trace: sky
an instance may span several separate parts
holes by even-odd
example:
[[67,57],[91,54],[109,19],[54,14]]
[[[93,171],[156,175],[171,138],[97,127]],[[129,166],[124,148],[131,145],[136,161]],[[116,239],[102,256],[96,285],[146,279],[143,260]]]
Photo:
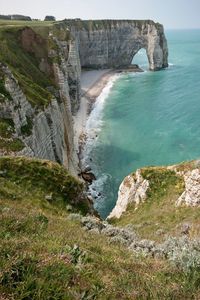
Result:
[[21,14],[30,16],[33,18],[43,19],[45,15],[51,15],[55,16],[57,20],[68,18],[95,19],[150,19],[163,24],[166,29],[175,28],[200,28],[200,0],[36,0],[32,1],[24,0],[0,0],[0,14]]

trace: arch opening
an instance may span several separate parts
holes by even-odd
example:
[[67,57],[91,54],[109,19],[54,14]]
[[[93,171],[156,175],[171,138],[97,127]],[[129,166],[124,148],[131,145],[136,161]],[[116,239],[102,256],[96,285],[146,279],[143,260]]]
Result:
[[131,64],[133,65],[134,64],[138,65],[139,67],[140,68],[145,71],[148,70],[149,70],[149,62],[146,50],[145,48],[141,48],[133,57]]

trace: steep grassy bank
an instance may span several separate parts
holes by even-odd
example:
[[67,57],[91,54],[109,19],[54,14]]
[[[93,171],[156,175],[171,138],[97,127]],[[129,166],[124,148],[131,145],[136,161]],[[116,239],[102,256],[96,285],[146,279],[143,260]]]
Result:
[[[50,86],[55,86],[53,75],[53,71],[51,69],[51,61],[48,57],[48,37],[49,27],[45,27],[43,31],[43,37],[30,28],[26,27],[11,26],[9,27],[0,26],[0,62],[7,65],[13,73],[27,98],[32,105],[40,107],[48,104],[53,95],[46,89]],[[6,90],[2,88],[1,93],[6,97],[8,96]],[[40,66],[42,58],[44,61],[43,72]],[[3,84],[5,76],[1,70],[2,75],[1,78]],[[41,28],[39,26],[37,31],[41,32]]]
[[1,230],[0,289],[1,299],[144,299],[197,299],[200,292],[199,282],[200,278],[198,272],[184,272],[180,269],[170,266],[167,261],[134,255],[118,243],[111,243],[107,237],[83,230],[78,222],[67,210],[87,212],[82,208],[80,197],[81,185],[64,171],[59,165],[51,162],[20,158],[0,158],[0,194]]
[[26,199],[25,201],[32,203],[34,205],[41,207],[55,209],[65,209],[66,205],[72,206],[72,211],[85,214],[90,211],[91,206],[85,194],[83,183],[80,182],[69,174],[62,166],[54,162],[22,157],[0,157],[0,195],[1,199],[14,200],[22,202]]

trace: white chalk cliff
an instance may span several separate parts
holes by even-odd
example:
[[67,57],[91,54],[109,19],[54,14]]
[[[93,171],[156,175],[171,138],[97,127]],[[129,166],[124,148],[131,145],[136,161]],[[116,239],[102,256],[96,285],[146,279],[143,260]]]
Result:
[[[200,172],[199,161],[193,161],[189,162],[166,167],[149,167],[142,169],[138,169],[136,172],[129,175],[123,180],[120,186],[118,194],[118,198],[115,206],[108,217],[108,219],[116,218],[119,219],[128,209],[129,205],[134,205],[135,211],[144,201],[148,201],[148,192],[152,190],[152,183],[159,190],[163,189],[163,184],[165,184],[166,177],[171,176],[179,179],[179,185],[175,180],[172,184],[175,192],[174,194],[177,194],[176,198],[173,204],[174,208],[179,206],[198,207],[200,206]],[[160,174],[164,174],[162,178],[157,181],[155,180],[154,176],[146,178],[143,173],[148,171],[158,175],[155,176],[160,176]]]
[[122,214],[126,211],[129,204],[135,204],[136,209],[138,205],[145,200],[147,196],[146,193],[149,187],[149,181],[145,179],[142,177],[140,169],[138,169],[135,174],[131,174],[126,177],[121,184],[119,188],[118,197],[116,205],[108,217],[108,219],[115,218],[120,218]]
[[[20,71],[21,66],[17,65],[12,57],[12,52],[17,50],[7,48],[11,53],[11,57],[9,61],[0,59],[0,78],[2,82],[0,88],[0,120],[12,120],[14,127],[11,137],[1,137],[3,146],[9,144],[12,139],[21,141],[21,147],[19,151],[0,146],[1,155],[25,155],[57,161],[62,164],[73,174],[78,174],[78,160],[74,142],[73,115],[77,114],[80,104],[80,83],[81,67],[98,68],[116,68],[129,66],[135,54],[142,48],[146,48],[150,70],[157,70],[167,67],[168,63],[167,59],[168,55],[167,44],[162,25],[149,21],[116,21],[111,20],[93,21],[66,20],[49,28],[45,37],[29,27],[22,28],[16,33],[10,27],[5,34],[5,41],[16,34],[16,46],[22,53],[16,57],[27,55],[31,57],[30,64],[34,63],[32,71],[36,70],[47,77],[49,81],[55,81],[52,85],[45,88],[51,96],[43,106],[35,105],[30,101],[30,95],[34,94],[34,83],[29,76],[26,78]],[[23,131],[28,128],[27,132]]]
[[101,21],[83,21],[76,33],[79,46],[81,64],[86,67],[101,68],[123,68],[129,66],[131,63],[135,54],[142,48],[146,49],[150,70],[159,70],[168,66],[168,50],[166,38],[165,38],[163,26],[150,20],[139,21],[131,20],[103,20]]

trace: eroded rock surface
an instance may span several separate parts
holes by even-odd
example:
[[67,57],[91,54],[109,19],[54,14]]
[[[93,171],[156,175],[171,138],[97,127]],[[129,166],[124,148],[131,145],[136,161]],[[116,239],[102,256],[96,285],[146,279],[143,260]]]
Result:
[[194,170],[186,172],[183,177],[184,177],[185,186],[185,190],[181,196],[178,199],[176,203],[177,206],[184,204],[188,206],[200,206],[200,169],[194,169]]
[[168,50],[166,38],[165,38],[163,26],[150,20],[139,21],[131,20],[104,20],[100,21],[92,21],[88,23],[90,21],[82,21],[76,33],[79,46],[81,64],[83,67],[102,68],[121,68],[128,67],[131,63],[134,56],[141,48],[145,47],[149,63],[149,69],[154,71],[164,68],[168,66]]
[[[80,99],[80,80],[81,70],[79,56],[76,46],[73,40],[69,37],[65,40],[61,40],[56,36],[49,32],[49,43],[53,44],[52,48],[47,45],[47,42],[30,28],[26,28],[20,31],[21,39],[19,39],[19,46],[26,52],[39,61],[38,69],[44,73],[47,78],[51,78],[53,85],[47,88],[51,93],[51,99],[46,99],[48,104],[43,106],[35,105],[31,102],[28,95],[16,76],[12,69],[2,62],[0,65],[0,71],[4,79],[5,90],[10,94],[10,99],[5,98],[0,104],[0,116],[1,120],[7,119],[12,121],[14,125],[14,137],[23,142],[24,146],[22,150],[13,152],[8,149],[0,149],[2,155],[22,155],[48,159],[59,162],[63,165],[74,175],[78,173],[78,159],[74,143],[74,138],[73,119],[72,115],[76,113],[79,107]],[[34,87],[31,92],[34,92]]]
[[113,218],[120,218],[123,212],[125,212],[129,204],[134,203],[137,209],[138,204],[146,199],[147,196],[146,193],[149,187],[149,183],[148,180],[144,179],[141,174],[141,171],[138,169],[135,174],[128,175],[124,180],[120,186],[119,188],[118,197],[116,204],[116,205],[108,217],[108,219]]

